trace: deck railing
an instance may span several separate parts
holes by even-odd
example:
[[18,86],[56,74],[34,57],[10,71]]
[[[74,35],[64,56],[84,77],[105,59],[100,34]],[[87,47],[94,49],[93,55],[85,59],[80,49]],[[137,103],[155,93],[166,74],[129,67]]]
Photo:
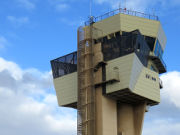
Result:
[[92,22],[98,22],[105,19],[118,14],[121,13],[123,14],[135,16],[145,18],[150,20],[154,20],[158,21],[159,20],[158,16],[148,14],[136,11],[131,10],[127,10],[126,8],[123,9],[121,8],[114,10],[99,16],[95,17],[90,17],[90,18],[89,20],[85,22],[85,26],[89,26]]

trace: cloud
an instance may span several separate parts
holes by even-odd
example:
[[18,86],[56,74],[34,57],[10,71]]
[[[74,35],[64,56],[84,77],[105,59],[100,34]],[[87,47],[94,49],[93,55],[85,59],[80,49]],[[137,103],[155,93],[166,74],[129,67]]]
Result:
[[[1,134],[6,135],[41,135],[39,134],[48,135],[76,135],[76,112],[74,109],[70,109],[59,107],[58,108],[56,96],[53,89],[52,76],[50,71],[46,72],[42,72],[38,70],[33,68],[29,69],[23,69],[19,67],[16,63],[0,58],[0,128]],[[161,104],[157,106],[151,107],[149,112],[146,114],[143,132],[143,135],[157,135],[161,134],[166,135],[180,135],[180,107],[179,102],[180,96],[179,92],[180,88],[180,72],[175,71],[173,72],[169,72],[160,76],[164,83],[164,87],[161,91],[161,95],[162,99]]]
[[14,26],[18,27],[24,24],[29,23],[29,18],[27,17],[18,17],[20,18],[13,16],[7,16],[7,20],[10,22],[14,24]]
[[180,108],[180,72],[174,71],[175,72],[171,72],[167,74],[163,74],[165,75],[161,76],[161,80],[162,79],[164,83],[163,96],[164,99],[162,100],[169,100],[169,102],[174,104],[177,108]]
[[66,18],[62,18],[61,17],[60,22],[69,26],[77,28],[78,27],[82,25],[84,25],[84,23],[85,19],[81,18],[78,20],[69,20]]
[[32,69],[21,69],[16,63],[0,58],[0,128],[1,134],[6,135],[41,135],[39,134],[48,135],[76,135],[76,116],[70,114],[76,114],[76,111],[72,109],[62,108],[58,107],[57,102],[56,96],[54,93],[51,72],[40,72],[39,70],[31,68]]
[[70,9],[70,6],[72,1],[70,0],[69,1],[63,0],[48,0],[49,4],[58,12],[62,12],[66,11]]
[[17,2],[19,5],[20,6],[29,10],[34,9],[35,8],[35,4],[33,3],[29,0],[17,0]]
[[175,135],[179,135],[180,133],[180,116],[179,118],[180,110],[180,72],[176,71],[172,71],[174,72],[169,72],[165,74],[164,74],[160,77],[163,81],[164,87],[161,91],[161,101],[160,105],[150,108],[150,110],[146,115],[145,120],[145,124],[143,132],[143,135],[157,135],[161,134],[166,135],[171,135],[171,134]]
[[8,43],[7,39],[5,37],[1,36],[0,37],[0,49],[3,49]]
[[173,122],[167,121],[169,120],[163,120],[165,121],[161,120],[163,121],[154,121],[148,124],[145,131],[143,135],[179,135],[180,133],[180,121],[179,123]]
[[127,7],[127,9],[129,9],[141,11],[143,12],[147,10],[147,9],[152,10],[149,12],[154,12],[153,10],[157,9],[155,8],[159,9],[159,7],[166,8],[166,10],[168,6],[168,9],[178,5],[180,5],[180,1],[178,0],[125,0],[127,1],[121,0],[96,0],[95,3],[100,4],[109,4],[113,10],[114,9],[119,8],[120,4],[122,8]]
[[107,4],[111,4],[109,5],[114,9],[119,8],[119,6],[124,7],[128,7],[126,8],[131,9],[135,10],[133,9],[140,10],[145,10],[145,9],[148,5],[153,3],[153,0],[149,1],[151,0],[145,0],[147,1],[141,0],[126,0],[126,2],[122,0],[96,0],[95,2],[99,4],[105,4],[103,3]]
[[56,10],[60,12],[68,10],[70,7],[68,4],[63,3],[61,4],[57,4],[56,6]]

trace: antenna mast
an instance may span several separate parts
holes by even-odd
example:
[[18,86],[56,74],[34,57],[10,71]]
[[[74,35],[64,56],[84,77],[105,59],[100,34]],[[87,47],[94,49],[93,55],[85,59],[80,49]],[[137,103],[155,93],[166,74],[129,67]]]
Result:
[[121,0],[119,2],[119,10],[121,7]]
[[126,8],[126,0],[125,1],[125,10]]
[[90,0],[90,18],[92,15],[92,0]]

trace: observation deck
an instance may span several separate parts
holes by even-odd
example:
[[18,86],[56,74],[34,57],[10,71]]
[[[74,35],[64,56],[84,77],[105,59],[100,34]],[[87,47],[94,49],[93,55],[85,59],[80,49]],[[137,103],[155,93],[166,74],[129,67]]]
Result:
[[106,13],[102,15],[95,17],[91,17],[90,20],[89,20],[85,22],[85,26],[89,26],[92,22],[95,23],[101,21],[105,19],[116,15],[121,13],[122,14],[134,16],[143,18],[151,20],[159,21],[159,17],[154,15],[148,14],[141,12],[130,10],[125,9],[127,8],[122,9],[124,8],[120,8],[115,10],[114,10]]

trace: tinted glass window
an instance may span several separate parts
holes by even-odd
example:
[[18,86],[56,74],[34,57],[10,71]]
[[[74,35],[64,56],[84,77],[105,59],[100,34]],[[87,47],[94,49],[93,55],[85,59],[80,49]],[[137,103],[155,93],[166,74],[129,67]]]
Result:
[[153,51],[155,43],[155,38],[147,36],[145,36],[146,43],[147,43],[151,51]]
[[56,78],[60,77],[64,75],[72,73],[77,71],[77,52],[76,52],[69,54],[65,56],[61,57],[51,61],[51,65],[53,74],[53,77]]
[[162,59],[163,51],[161,46],[158,40],[157,41],[154,52],[155,56],[160,57],[158,58]]

